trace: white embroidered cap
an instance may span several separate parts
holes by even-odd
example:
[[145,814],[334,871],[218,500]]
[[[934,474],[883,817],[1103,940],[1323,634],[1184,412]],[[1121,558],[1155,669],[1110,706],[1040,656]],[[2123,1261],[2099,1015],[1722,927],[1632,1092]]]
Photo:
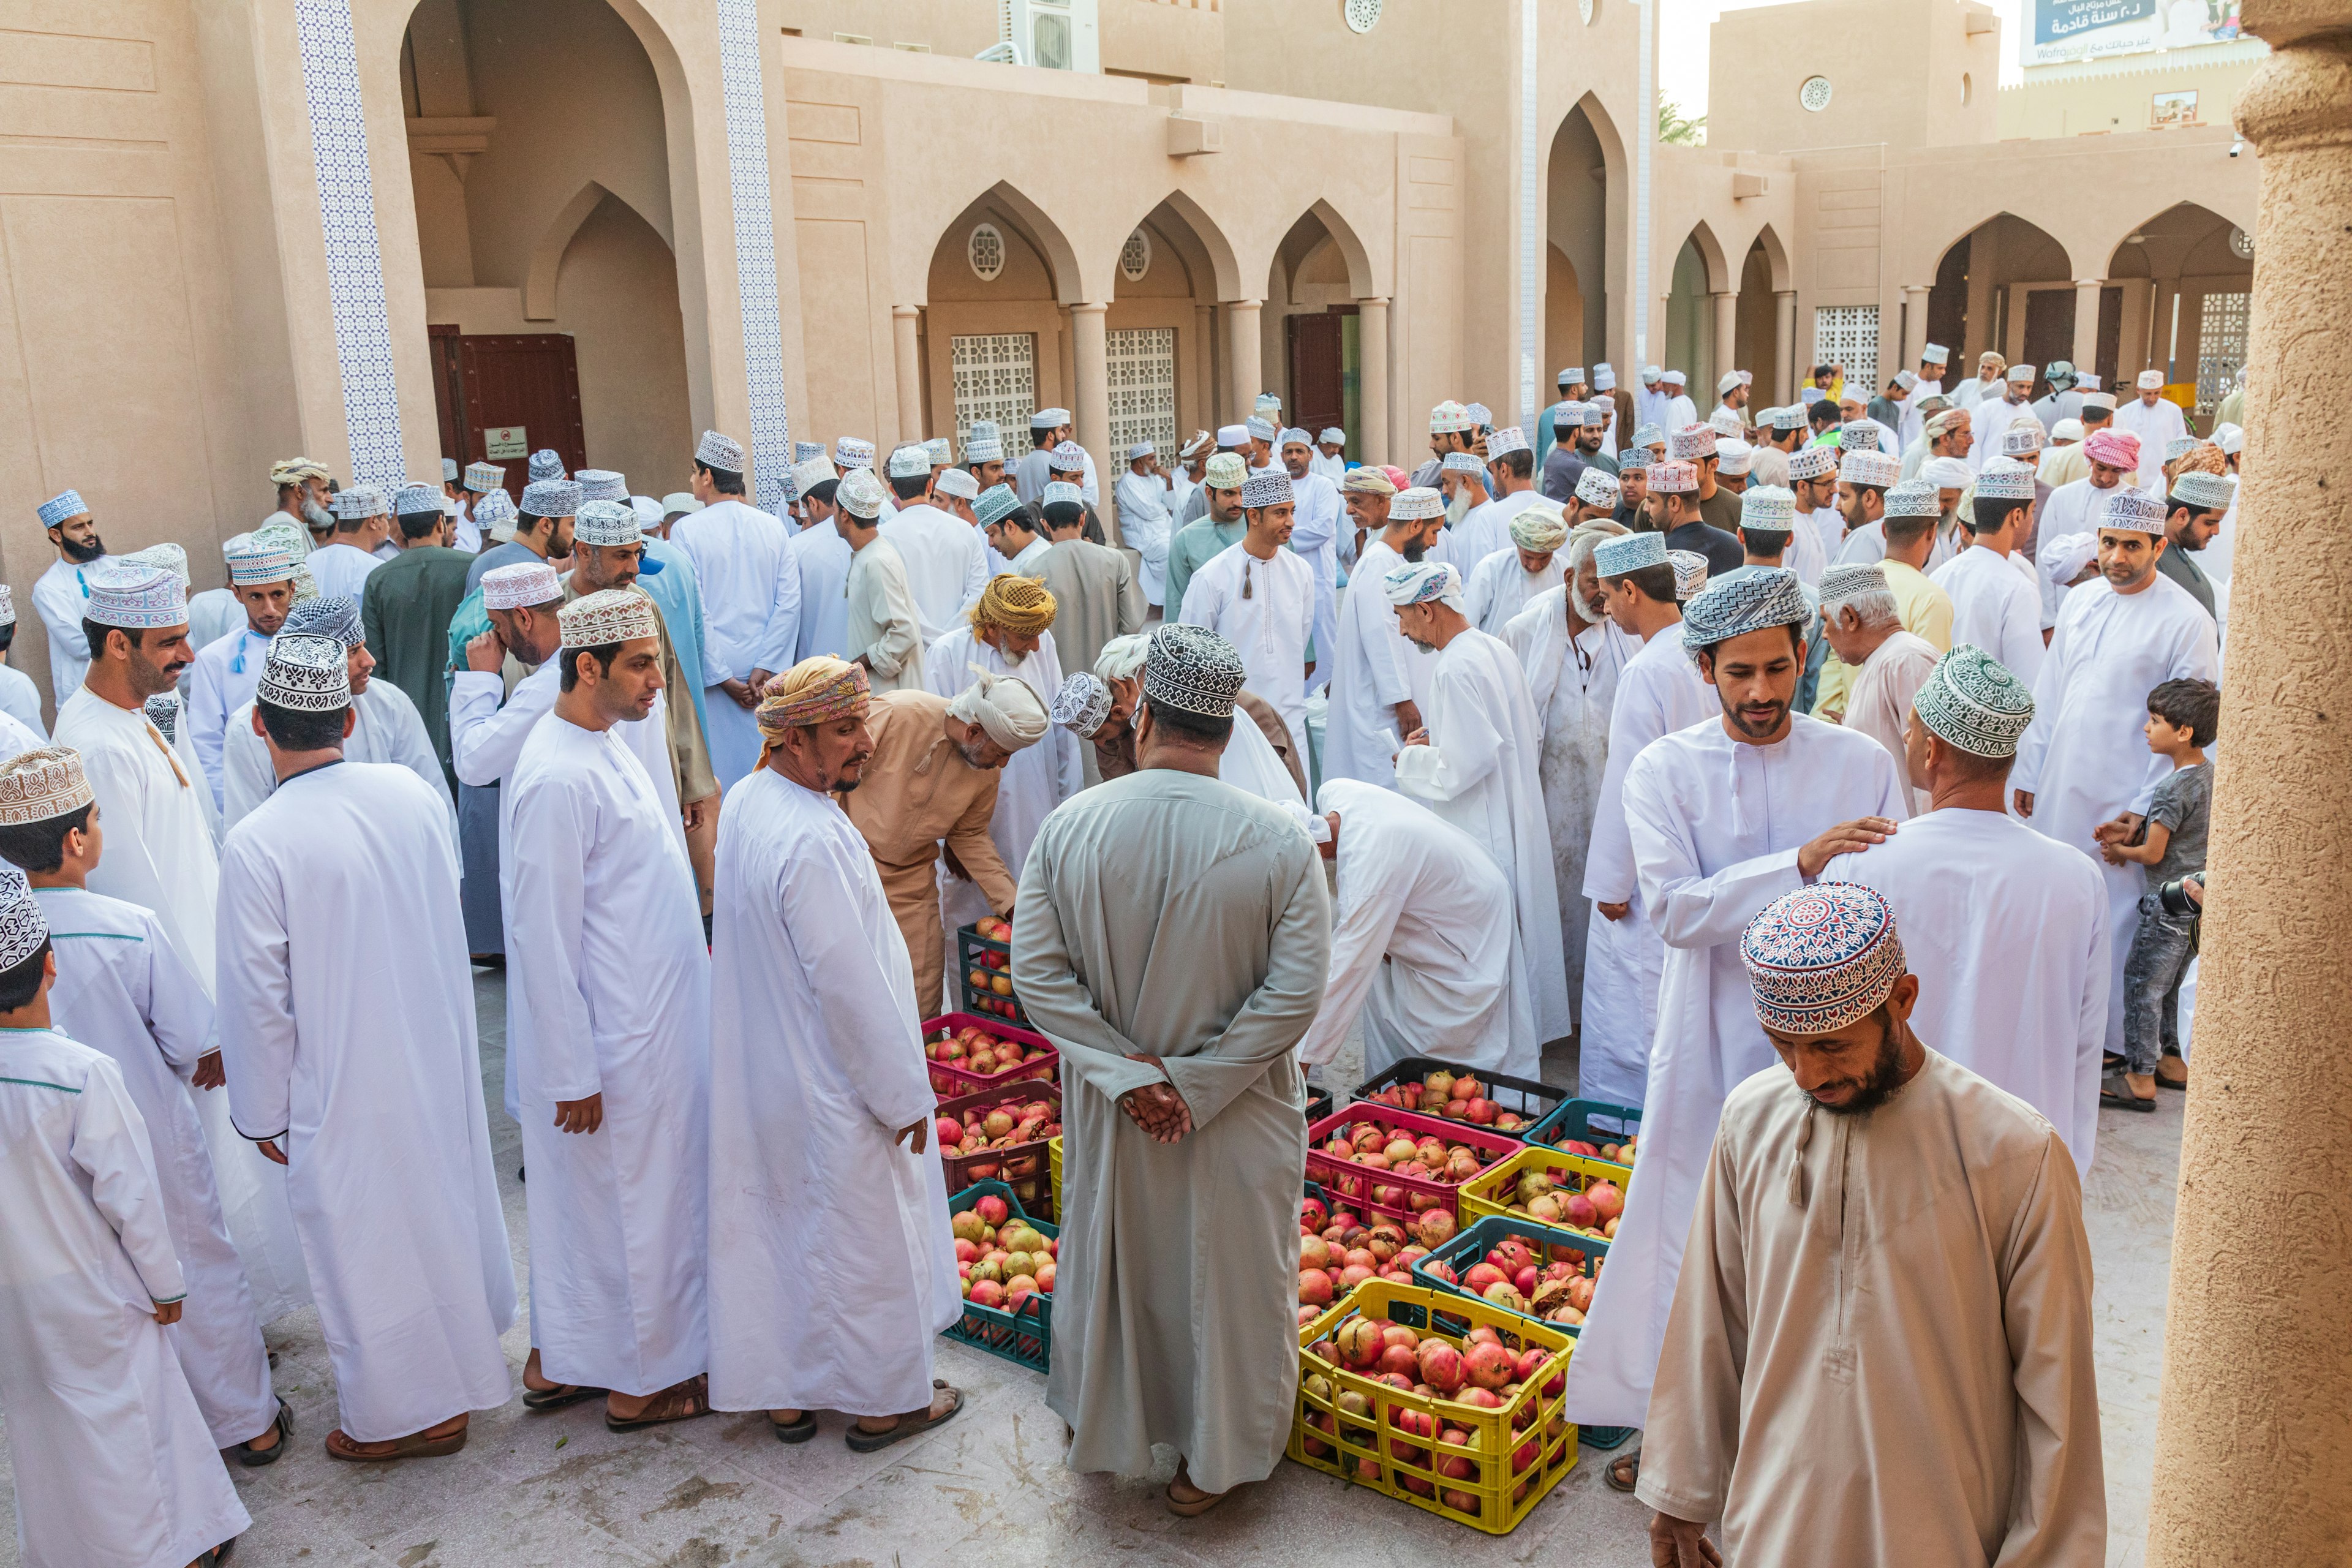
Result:
[[557,616],[563,647],[573,650],[605,646],[642,638],[658,638],[659,619],[652,599],[641,591],[626,588],[604,590],[585,595],[562,606]]

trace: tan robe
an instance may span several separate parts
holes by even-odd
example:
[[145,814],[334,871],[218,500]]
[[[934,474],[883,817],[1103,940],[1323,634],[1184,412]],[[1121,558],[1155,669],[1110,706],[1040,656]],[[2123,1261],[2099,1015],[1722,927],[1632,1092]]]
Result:
[[[666,735],[677,800],[684,805],[715,796],[719,791],[709,745],[674,650],[671,637],[656,602],[655,611],[659,635],[661,673],[669,699],[665,702]],[[575,574],[567,574],[563,580],[564,603],[581,596]],[[509,655],[509,669],[536,668],[518,666]],[[509,676],[509,693],[516,681]]]
[[[1067,1463],[1077,1471],[1147,1472],[1154,1442],[1171,1445],[1188,1461],[1192,1482],[1213,1492],[1267,1477],[1281,1456],[1293,1418],[1297,1380],[1296,1195],[1304,1158],[1303,1082],[1294,1053],[1321,1003],[1332,941],[1325,877],[1311,843],[1274,805],[1213,779],[1150,768],[1079,794],[1047,818],[1024,866],[1013,941],[1013,981],[1031,1019],[1062,1051],[1065,1131],[1064,1204],[1047,1404],[1075,1429]],[[1156,1055],[1190,1110],[1194,1130],[1172,1144],[1155,1142],[1118,1110],[1118,1096],[1164,1078],[1135,1055]]]
[[901,690],[875,696],[867,725],[876,745],[858,788],[836,796],[867,843],[912,961],[916,1004],[927,1019],[947,1011],[941,1003],[945,954],[935,866],[943,843],[1000,915],[1013,909],[1016,888],[990,835],[1002,772],[972,769],[944,732],[949,699],[921,690]]
[[1859,1118],[1818,1110],[1777,1065],[1745,1080],[1728,1098],[1685,1253],[1648,1414],[1638,1497],[1677,1519],[1721,1521],[1727,1563],[2097,1568],[2105,1562],[2105,1505],[2092,1338],[2092,1268],[2074,1165],[2057,1132],[2031,1108],[1930,1049],[1923,1070],[1885,1106]]
[[[1063,671],[1092,670],[1103,645],[1114,637],[1140,631],[1149,607],[1127,555],[1118,550],[1076,538],[1054,543],[1030,566],[1029,574],[1041,580],[1056,599],[1053,634]],[[1087,786],[1102,781],[1091,755],[1082,755]]]

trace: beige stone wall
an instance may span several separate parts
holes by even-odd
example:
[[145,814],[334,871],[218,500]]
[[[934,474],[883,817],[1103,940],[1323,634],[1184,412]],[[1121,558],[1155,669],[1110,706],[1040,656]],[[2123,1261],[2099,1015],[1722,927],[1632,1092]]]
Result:
[[2231,105],[2261,63],[2266,49],[2255,39],[2240,43],[2120,58],[2077,66],[2034,68],[2021,85],[2000,89],[1997,100],[1997,137],[2002,140],[2119,133],[2154,129],[2154,97],[2189,89],[2197,92],[2196,114],[2199,124],[2231,124]]
[[[1990,7],[1965,0],[1891,5],[1883,0],[1811,0],[1801,7],[1772,6],[1725,11],[1714,25],[1711,42],[1707,139],[1712,146],[1785,152],[1878,143],[1899,147],[1971,145],[1994,140],[2002,37]],[[1799,100],[1801,85],[1817,75],[1831,82],[1831,100],[1824,110],[1809,110]]]

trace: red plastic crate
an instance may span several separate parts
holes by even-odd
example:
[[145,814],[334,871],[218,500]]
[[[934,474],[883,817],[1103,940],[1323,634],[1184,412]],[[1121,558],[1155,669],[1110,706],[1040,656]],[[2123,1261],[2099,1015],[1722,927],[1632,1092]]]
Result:
[[[1322,1185],[1333,1198],[1345,1197],[1360,1214],[1384,1215],[1410,1226],[1427,1207],[1441,1207],[1460,1220],[1457,1198],[1460,1185],[1389,1172],[1374,1172],[1324,1152],[1320,1146],[1338,1131],[1364,1121],[1414,1136],[1433,1135],[1449,1145],[1465,1144],[1486,1157],[1480,1173],[1527,1147],[1516,1138],[1457,1121],[1405,1111],[1380,1104],[1357,1101],[1308,1127],[1306,1175]],[[1401,1189],[1394,1204],[1375,1201],[1371,1189],[1384,1185]],[[1411,1194],[1420,1194],[1437,1201],[1418,1210],[1411,1205]]]
[[921,1026],[926,1045],[940,1029],[950,1035],[967,1026],[982,1028],[996,1037],[1018,1040],[1025,1046],[1045,1048],[1048,1059],[988,1074],[975,1073],[957,1063],[926,1059],[931,1087],[940,1096],[963,1096],[1010,1083],[1033,1080],[1051,1083],[1058,1080],[1058,1054],[1044,1037],[1029,1030],[1013,1027],[1003,1020],[968,1013],[953,1013],[925,1021]]
[[[1000,1180],[1011,1188],[1025,1214],[1043,1219],[1055,1218],[1047,1141],[1040,1139],[1004,1149],[987,1149],[965,1156],[940,1148],[948,1190],[956,1193],[984,1180]],[[1027,1079],[940,1102],[934,1117],[961,1121],[966,1109],[983,1110],[1010,1102],[1016,1106],[1039,1099],[1052,1105],[1057,1121],[1062,1109],[1059,1087]]]

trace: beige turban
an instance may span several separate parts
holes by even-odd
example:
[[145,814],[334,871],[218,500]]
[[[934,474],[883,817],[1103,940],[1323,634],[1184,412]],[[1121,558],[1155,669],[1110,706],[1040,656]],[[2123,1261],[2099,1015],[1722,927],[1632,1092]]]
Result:
[[961,722],[979,724],[999,746],[1015,752],[1041,740],[1049,726],[1049,711],[1032,688],[1016,677],[996,675],[972,664],[968,667],[977,679],[949,704],[948,714]]
[[320,465],[306,458],[295,457],[274,465],[269,475],[273,485],[281,487],[311,479],[323,479],[329,477],[327,470]]
[[762,687],[754,720],[762,733],[774,738],[790,730],[823,724],[843,717],[866,715],[869,706],[870,679],[863,668],[833,656],[816,654],[772,678]]
[[1382,496],[1391,496],[1398,492],[1396,487],[1381,469],[1366,465],[1348,471],[1341,485],[1342,490]]
[[1108,639],[1099,650],[1094,671],[1097,678],[1106,681],[1116,679],[1131,679],[1140,675],[1147,661],[1150,638],[1142,634],[1130,634]]
[[1562,510],[1555,503],[1545,501],[1528,505],[1511,518],[1508,527],[1514,543],[1523,550],[1546,553],[1557,552],[1567,539],[1569,531]]
[[1055,597],[1039,580],[1007,572],[991,578],[969,616],[976,629],[991,626],[1017,635],[1040,636],[1053,626],[1056,612]]

